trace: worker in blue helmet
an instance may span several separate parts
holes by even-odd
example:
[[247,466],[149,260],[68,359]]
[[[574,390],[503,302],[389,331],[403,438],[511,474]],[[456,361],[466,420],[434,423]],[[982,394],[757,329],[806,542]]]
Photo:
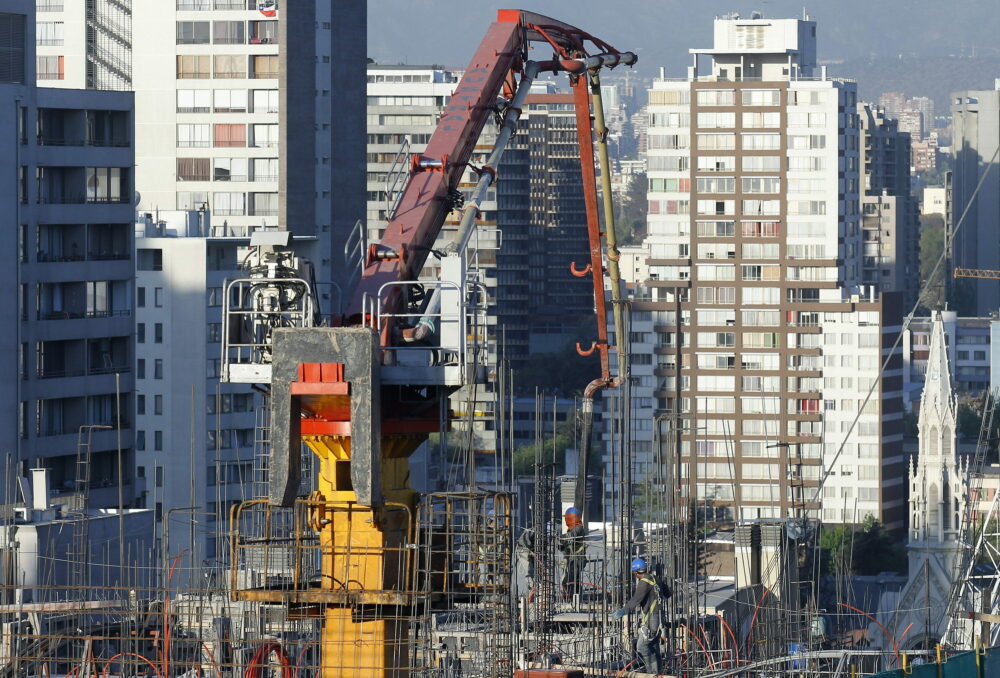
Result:
[[582,577],[586,562],[586,541],[587,531],[583,524],[581,511],[575,507],[570,507],[565,511],[564,518],[566,525],[566,530],[559,538],[559,550],[564,556],[564,575],[561,583],[564,597],[569,598],[582,590]]
[[639,622],[636,636],[636,652],[646,673],[659,674],[662,670],[662,659],[660,651],[660,632],[662,609],[665,602],[662,598],[660,586],[644,558],[637,557],[632,560],[630,569],[636,579],[636,586],[633,595],[622,608],[613,613],[613,619],[619,619],[634,611],[639,611]]

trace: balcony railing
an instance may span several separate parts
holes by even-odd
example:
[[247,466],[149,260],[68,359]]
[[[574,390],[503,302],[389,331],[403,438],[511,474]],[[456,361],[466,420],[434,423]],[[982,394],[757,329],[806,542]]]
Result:
[[38,312],[38,320],[57,320],[80,319],[102,318],[117,317],[127,317],[131,316],[131,310],[110,310],[106,311],[58,311]]
[[64,45],[64,39],[58,38],[39,38],[35,41],[37,46],[60,46]]
[[248,179],[247,175],[220,175],[216,174],[213,181],[222,182],[246,182]]
[[278,72],[274,71],[257,71],[251,73],[250,76],[251,79],[274,79],[278,78]]
[[247,78],[247,74],[244,72],[229,72],[225,71],[219,72],[218,70],[215,74],[215,79],[242,79]]

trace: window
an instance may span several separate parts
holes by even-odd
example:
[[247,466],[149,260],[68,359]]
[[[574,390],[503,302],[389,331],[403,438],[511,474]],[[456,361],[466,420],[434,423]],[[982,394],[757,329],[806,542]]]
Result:
[[213,162],[213,177],[214,181],[247,181],[247,167],[248,160],[245,158],[215,158]]
[[158,358],[154,360],[154,379],[163,379],[163,360]]
[[730,133],[726,134],[700,133],[696,135],[698,150],[730,150],[735,149],[735,134]]
[[768,155],[766,156],[744,156],[742,159],[742,167],[743,171],[777,171],[781,169],[781,156]]
[[697,191],[700,193],[731,193],[735,192],[735,178],[731,177],[699,177],[697,180]]
[[734,128],[736,119],[734,112],[699,112],[697,115],[697,126],[700,128]]
[[136,397],[136,413],[139,415],[145,415],[145,409],[146,397],[142,394],[138,394]]
[[[5,38],[0,45],[0,83],[23,83],[25,79],[25,62],[24,64],[26,41],[26,18],[25,14],[0,13],[0,34]],[[27,426],[23,426],[22,434],[26,435]],[[44,8],[38,7],[39,11]]]
[[214,55],[214,77],[218,79],[241,79],[247,77],[246,70],[246,57],[242,55]]
[[654,178],[649,180],[649,192],[690,192],[690,179],[684,178]]
[[161,287],[154,287],[154,306],[158,308],[162,306],[162,302],[163,288]]
[[213,24],[213,44],[245,44],[245,23],[242,21],[215,21]]
[[141,286],[137,288],[137,299],[136,304],[138,308],[144,308],[146,304],[146,288]]
[[211,90],[177,89],[177,113],[207,113],[211,111]]
[[771,134],[741,133],[742,145],[743,150],[776,150],[780,148],[781,138],[781,134]]
[[137,359],[137,369],[136,371],[137,375],[137,379],[146,379],[146,363],[145,359]]
[[95,168],[87,168],[87,203],[117,203],[129,201],[132,197],[127,186],[127,168],[109,167],[99,167]]
[[279,109],[278,100],[278,90],[253,90],[253,113],[277,113]]
[[746,305],[777,305],[780,301],[780,289],[771,287],[747,287],[742,289],[742,303]]
[[778,215],[780,212],[780,206],[781,204],[779,200],[743,200],[741,204],[741,211],[743,215]]
[[744,112],[742,115],[742,124],[743,128],[751,129],[758,128],[776,128],[780,127],[780,113],[776,112]]
[[206,55],[177,55],[176,60],[177,79],[207,79],[211,77],[211,64],[210,57]]
[[163,451],[163,434],[162,430],[154,430],[154,451]]
[[733,214],[735,211],[735,201],[731,200],[697,200],[697,214],[702,215],[720,215]]
[[733,237],[735,230],[735,221],[697,221],[697,233],[699,237]]
[[278,181],[278,158],[255,158],[253,161],[253,181]]
[[741,180],[743,193],[780,193],[780,178],[776,177],[743,177]]
[[163,415],[163,395],[154,395],[154,415]]
[[788,215],[825,215],[827,212],[826,201],[788,201]]
[[38,56],[36,59],[36,79],[41,80],[64,80],[64,56]]
[[154,328],[154,343],[161,344],[163,343],[163,323],[155,323]]
[[210,159],[206,158],[177,158],[177,181],[208,181],[210,178]]
[[744,89],[742,92],[742,104],[745,106],[776,106],[780,105],[780,94],[779,90],[773,89]]
[[256,216],[277,216],[278,212],[278,193],[251,193],[251,215]]
[[203,206],[207,206],[208,202],[208,193],[200,191],[178,191],[176,194],[176,209],[181,210],[198,210]]
[[176,24],[176,44],[209,44],[209,27],[210,25],[208,21],[178,21]]
[[136,435],[136,439],[135,446],[136,450],[141,451],[145,451],[146,447],[146,441],[145,430],[137,430]]
[[238,216],[246,214],[246,198],[244,193],[240,192],[217,192],[213,194],[213,205],[212,212],[217,215],[224,216]]
[[220,123],[214,124],[214,147],[246,147],[247,143],[246,134],[246,125],[242,124]]
[[163,254],[162,249],[142,248],[137,249],[136,264],[137,271],[163,271]]
[[256,79],[278,78],[279,57],[276,55],[255,55],[251,57],[251,72],[250,77]]
[[136,336],[136,342],[140,344],[145,343],[145,330],[146,326],[145,323],[138,323],[136,327],[137,327]]
[[250,145],[253,147],[272,147],[277,146],[278,142],[279,128],[278,124],[251,124],[251,138]]
[[36,44],[39,46],[59,46],[64,44],[64,22],[36,22]]
[[826,139],[825,135],[788,135],[788,148],[792,149],[813,150],[826,148]]
[[690,90],[686,89],[664,90],[655,90],[649,92],[649,103],[656,105],[685,105],[690,103]]
[[699,172],[703,171],[720,172],[731,172],[735,171],[735,158],[730,156],[698,156],[697,168]]
[[248,99],[246,90],[238,89],[223,89],[214,91],[214,112],[221,113],[246,112],[247,108]]
[[731,106],[735,104],[735,94],[734,90],[701,89],[696,91],[696,101],[699,106]]
[[688,134],[674,134],[670,135],[660,134],[649,134],[647,138],[648,147],[653,150],[662,149],[674,150],[688,148],[690,144],[690,139]]
[[198,147],[210,147],[210,141],[211,127],[207,124],[177,124],[177,147],[181,148]]
[[278,21],[249,21],[249,44],[278,44]]

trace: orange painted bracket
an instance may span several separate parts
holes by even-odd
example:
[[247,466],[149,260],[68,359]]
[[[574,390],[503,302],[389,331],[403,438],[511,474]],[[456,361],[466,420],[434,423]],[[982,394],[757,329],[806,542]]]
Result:
[[592,341],[589,349],[583,349],[578,341],[576,344],[576,350],[579,355],[584,357],[589,356],[593,354],[597,347],[597,343]]
[[298,367],[298,375],[297,382],[344,382],[344,367],[343,363],[301,363]]
[[584,277],[589,274],[592,270],[592,265],[588,264],[582,269],[577,268],[576,262],[571,262],[570,267],[571,274],[575,277]]
[[326,435],[351,436],[351,423],[348,421],[343,421],[333,422],[316,419],[303,419],[300,423],[300,435]]
[[292,382],[290,385],[290,391],[291,395],[350,395],[350,384],[345,382],[335,382],[331,383],[315,382]]

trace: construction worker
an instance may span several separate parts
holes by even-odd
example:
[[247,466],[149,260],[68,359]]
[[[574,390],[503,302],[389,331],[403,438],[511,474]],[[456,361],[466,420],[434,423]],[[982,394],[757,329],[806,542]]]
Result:
[[559,549],[565,558],[565,570],[562,582],[563,595],[568,598],[581,590],[581,579],[586,562],[586,538],[587,532],[582,522],[582,515],[579,509],[571,507],[566,510],[564,515],[567,531],[559,537]]
[[652,573],[648,572],[648,565],[642,557],[633,558],[630,568],[636,579],[635,591],[624,607],[613,613],[612,618],[617,620],[638,609],[640,614],[636,642],[636,652],[647,673],[658,674],[662,671],[662,660],[660,652],[660,621],[662,604],[659,584]]

